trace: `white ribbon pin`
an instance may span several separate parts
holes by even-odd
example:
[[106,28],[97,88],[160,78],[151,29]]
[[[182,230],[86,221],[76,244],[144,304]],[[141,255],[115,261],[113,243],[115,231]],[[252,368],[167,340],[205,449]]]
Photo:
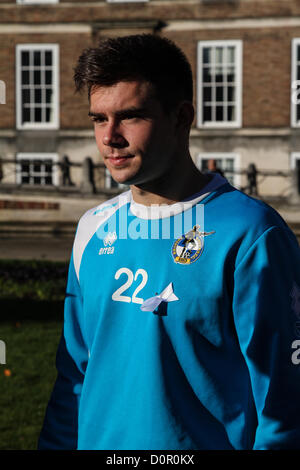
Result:
[[141,306],[142,307],[140,307],[142,311],[149,311],[153,312],[161,303],[162,302],[170,302],[179,300],[177,296],[174,294],[173,289],[173,285],[171,282],[160,294],[145,300]]

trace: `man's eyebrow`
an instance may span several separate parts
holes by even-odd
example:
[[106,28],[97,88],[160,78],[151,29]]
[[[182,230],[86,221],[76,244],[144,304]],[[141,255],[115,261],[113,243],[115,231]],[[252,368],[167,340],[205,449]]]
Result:
[[146,113],[147,111],[145,107],[132,107],[122,110],[116,112],[116,116],[125,116],[129,115],[140,114],[141,115]]
[[[143,115],[148,114],[147,109],[144,107],[132,107],[121,110],[115,112],[115,116],[120,118],[135,115]],[[105,113],[89,111],[88,116],[97,118],[101,117],[101,118],[105,117]]]
[[104,114],[102,113],[97,113],[90,111],[88,112],[88,116],[93,117],[104,117]]

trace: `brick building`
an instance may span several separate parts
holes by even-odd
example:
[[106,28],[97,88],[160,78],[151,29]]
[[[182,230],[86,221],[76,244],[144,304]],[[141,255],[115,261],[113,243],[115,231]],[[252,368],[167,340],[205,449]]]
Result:
[[[253,162],[259,171],[270,173],[282,172],[282,176],[268,174],[259,176],[259,190],[262,195],[271,196],[283,195],[289,197],[291,193],[291,179],[287,174],[300,163],[300,106],[297,102],[298,94],[297,82],[300,78],[300,2],[296,0],[73,0],[0,0],[0,79],[6,86],[6,104],[0,104],[0,157],[8,159],[17,159],[18,163],[3,163],[2,184],[15,184],[22,188],[38,186],[40,191],[61,184],[61,177],[58,164],[66,154],[71,161],[80,164],[88,155],[96,165],[100,159],[94,140],[92,126],[87,116],[88,109],[86,96],[75,95],[72,76],[75,63],[83,48],[93,45],[102,37],[140,32],[151,32],[169,37],[183,49],[191,62],[195,79],[195,103],[196,116],[191,135],[191,154],[199,167],[204,169],[208,158],[216,158],[236,186],[244,188],[248,182],[242,172]],[[79,165],[72,167],[72,179],[78,186],[82,177],[82,169]],[[110,178],[102,176],[102,185],[108,188],[113,185]]]

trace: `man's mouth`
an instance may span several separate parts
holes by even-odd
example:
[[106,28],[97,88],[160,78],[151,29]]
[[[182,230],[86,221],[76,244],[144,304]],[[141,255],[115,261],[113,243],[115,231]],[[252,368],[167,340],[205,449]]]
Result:
[[133,158],[133,155],[129,154],[130,155],[109,155],[106,157],[109,161],[111,165],[116,166],[120,166],[125,163],[131,158]]

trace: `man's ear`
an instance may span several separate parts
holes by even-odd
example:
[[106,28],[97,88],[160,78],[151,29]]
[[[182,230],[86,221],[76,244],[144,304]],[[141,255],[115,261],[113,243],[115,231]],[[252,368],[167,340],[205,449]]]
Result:
[[194,107],[192,103],[188,101],[182,101],[178,107],[177,112],[177,124],[178,128],[182,128],[190,130],[191,127],[193,123],[195,114]]

